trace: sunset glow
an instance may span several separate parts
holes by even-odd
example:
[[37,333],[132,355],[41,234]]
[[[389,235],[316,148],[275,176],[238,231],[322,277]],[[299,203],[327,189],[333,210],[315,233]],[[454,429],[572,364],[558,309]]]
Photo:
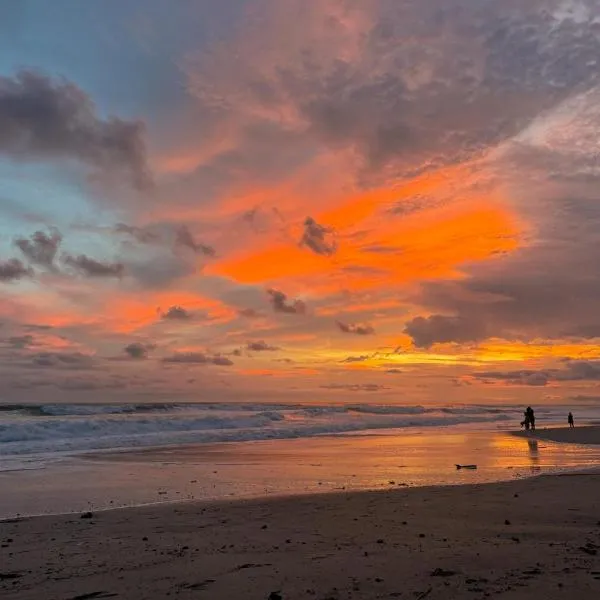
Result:
[[[454,399],[462,385],[483,402],[513,393],[539,399],[597,393],[600,378],[598,228],[598,127],[600,123],[597,22],[577,18],[557,0],[508,9],[500,1],[454,14],[442,0],[418,3],[276,0],[183,3],[166,14],[160,2],[134,0],[126,6],[74,3],[68,24],[46,9],[27,16],[29,25],[0,40],[0,176],[0,344],[3,399],[20,399],[33,393],[52,399],[75,393],[63,388],[65,374],[76,371],[90,395],[118,397],[207,399],[293,393],[315,401],[340,393],[342,383],[350,396],[402,395],[405,402]],[[539,40],[546,44],[528,63],[518,52]],[[509,21],[510,39],[495,30],[502,19]],[[114,376],[132,384],[115,390]],[[91,21],[103,24],[92,31],[81,26]],[[15,8],[14,23],[25,22]]]

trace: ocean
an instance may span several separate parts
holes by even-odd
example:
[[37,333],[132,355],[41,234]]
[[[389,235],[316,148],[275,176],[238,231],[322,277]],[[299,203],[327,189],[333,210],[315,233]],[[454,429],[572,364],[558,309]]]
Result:
[[[600,464],[600,447],[580,447],[522,440],[507,433],[519,427],[523,407],[487,405],[429,406],[378,404],[293,404],[223,403],[86,404],[0,404],[0,517],[51,512],[64,512],[189,499],[209,500],[356,489],[378,489],[396,486],[439,485],[496,481],[568,469],[586,468]],[[565,424],[567,409],[562,406],[544,406],[536,409],[538,428]],[[590,406],[572,407],[579,425],[600,421],[600,410]],[[479,469],[467,473],[455,469],[455,463],[476,463]]]

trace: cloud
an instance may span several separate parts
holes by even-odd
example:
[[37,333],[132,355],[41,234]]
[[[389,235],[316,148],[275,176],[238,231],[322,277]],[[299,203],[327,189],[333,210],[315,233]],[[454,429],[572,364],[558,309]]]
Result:
[[[306,8],[306,1],[258,2],[252,18],[232,37],[186,65],[192,92],[211,113],[235,114],[242,123],[258,121],[314,141],[315,146],[352,154],[367,175],[384,171],[410,173],[469,158],[517,133],[529,120],[575,90],[599,79],[595,61],[600,44],[592,17],[559,17],[558,0],[538,0],[532,5],[517,7],[496,0],[465,9],[465,0],[431,0],[427,2],[329,2]],[[597,7],[597,0],[578,0],[580,14],[591,15]],[[276,151],[272,148],[271,159],[277,161]]]
[[291,302],[288,302],[288,296],[284,293],[275,289],[270,289],[266,291],[270,297],[270,301],[275,312],[278,312],[290,314],[306,314],[306,306],[304,302],[296,299]]
[[178,364],[212,364],[220,366],[232,366],[234,363],[226,357],[219,355],[212,356],[198,352],[176,352],[170,356],[163,358],[163,363]]
[[211,362],[216,365],[221,366],[231,366],[235,363],[228,358],[224,356],[218,355],[212,357],[210,362]]
[[138,342],[134,342],[129,344],[130,345],[125,346],[124,351],[130,358],[135,359],[144,359],[148,358],[149,353],[156,347],[154,344],[147,344]]
[[261,340],[262,341],[249,342],[246,347],[247,350],[256,352],[271,351],[277,351],[281,348],[267,344],[266,342]]
[[378,244],[371,245],[367,245],[360,248],[361,252],[367,253],[378,254],[397,254],[402,252],[403,248],[399,246],[395,246]]
[[10,337],[7,341],[10,346],[16,349],[23,349],[33,345],[34,343],[34,336],[27,334],[20,336],[14,336]]
[[474,378],[485,382],[491,380],[502,381],[512,385],[537,386],[545,386],[552,382],[600,381],[600,361],[584,360],[567,360],[563,368],[530,369],[503,371],[492,371],[478,372],[471,374]]
[[115,224],[114,230],[116,233],[129,235],[142,244],[153,244],[161,241],[161,236],[156,232],[143,227],[138,227],[129,225],[122,223]]
[[0,152],[13,158],[25,160],[55,158],[64,158],[81,161],[99,170],[126,173],[136,188],[143,189],[148,187],[150,180],[146,163],[145,128],[141,121],[128,121],[113,117],[102,119],[97,115],[95,105],[88,95],[74,84],[63,79],[53,79],[41,73],[21,70],[13,77],[0,76]]
[[166,312],[162,313],[161,318],[164,320],[178,320],[183,321],[192,319],[193,317],[192,313],[191,313],[182,307],[177,305],[175,305],[168,308]]
[[335,240],[328,239],[333,232],[333,229],[319,224],[311,217],[307,217],[303,223],[304,231],[300,242],[301,246],[306,246],[316,254],[326,256],[330,256],[336,253],[337,247]]
[[600,263],[594,258],[600,246],[600,208],[597,202],[597,191],[600,180],[600,168],[594,159],[600,151],[600,145],[592,133],[600,127],[600,88],[594,86],[589,91],[578,92],[532,121],[520,134],[492,153],[488,166],[498,173],[496,183],[519,211],[524,230],[520,247],[507,255],[497,256],[483,263],[465,264],[459,281],[431,281],[423,283],[414,303],[432,316],[420,317],[407,325],[407,331],[421,347],[440,341],[478,341],[490,337],[524,340],[535,338],[562,339],[569,337],[588,339],[600,337],[600,319],[597,308],[600,297]]
[[345,324],[339,321],[336,321],[337,326],[342,332],[351,334],[362,335],[371,335],[375,333],[374,329],[371,325],[367,324],[352,324],[354,323]]
[[28,261],[36,265],[50,269],[54,267],[54,261],[63,238],[60,232],[56,228],[52,228],[49,234],[42,231],[37,231],[28,238],[17,238],[14,243],[21,251]]
[[492,380],[504,381],[512,385],[539,386],[546,386],[550,379],[550,375],[547,371],[528,370],[500,371],[489,371],[476,373],[472,375],[477,379],[485,381]]
[[126,272],[145,288],[154,289],[168,289],[175,281],[183,279],[197,272],[196,264],[188,257],[176,256],[160,247],[146,246],[142,253],[128,252],[126,258]]
[[62,258],[65,265],[69,266],[83,275],[92,278],[96,278],[115,277],[119,278],[123,276],[125,269],[123,263],[114,262],[114,263],[98,261],[82,254],[75,256],[67,254]]
[[456,316],[433,315],[428,317],[417,317],[408,322],[405,327],[404,332],[411,337],[415,346],[422,348],[428,348],[436,343],[459,342],[471,342],[483,340],[487,337],[487,328],[482,322]]
[[196,241],[193,235],[187,226],[183,225],[177,229],[175,242],[177,246],[188,248],[197,254],[201,254],[208,257],[214,257],[216,254],[216,250],[211,246]]
[[374,392],[390,389],[389,387],[379,384],[327,384],[319,386],[323,389],[336,390],[350,391],[357,392],[361,391]]
[[371,356],[373,355],[362,355],[358,356],[348,356],[340,362],[345,363],[352,363],[363,362],[368,360],[373,357]]
[[92,356],[76,352],[72,353],[62,352],[64,353],[54,352],[42,352],[31,355],[31,364],[37,367],[64,369],[88,369],[93,367],[93,358]]
[[246,309],[242,309],[238,310],[238,312],[239,316],[251,319],[258,318],[262,316],[262,314],[258,311],[254,309],[250,308],[244,308]]
[[13,258],[6,261],[0,261],[0,282],[13,282],[24,278],[33,276],[33,270],[25,265],[19,260]]
[[560,381],[575,381],[584,380],[595,381],[600,380],[600,361],[582,360],[571,360],[567,362],[565,369],[554,373],[555,378]]

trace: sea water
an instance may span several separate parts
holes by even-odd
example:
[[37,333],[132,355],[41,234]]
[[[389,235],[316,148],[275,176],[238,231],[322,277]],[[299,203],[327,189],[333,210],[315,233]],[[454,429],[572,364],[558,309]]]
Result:
[[[84,404],[0,405],[0,517],[51,512],[65,512],[179,500],[212,500],[333,491],[487,482],[600,465],[600,447],[582,447],[515,438],[506,431],[518,427],[522,409],[514,406],[423,406],[371,404],[333,405],[211,403],[207,404]],[[553,406],[536,410],[538,427],[563,423],[565,408]],[[600,419],[598,412],[590,406],[576,409],[579,425]],[[477,464],[477,471],[456,470],[455,464]]]

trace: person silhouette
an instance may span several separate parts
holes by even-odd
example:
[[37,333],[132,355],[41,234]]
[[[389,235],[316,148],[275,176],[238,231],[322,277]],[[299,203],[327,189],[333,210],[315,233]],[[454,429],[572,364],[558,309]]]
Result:
[[533,410],[529,405],[526,410],[526,414],[532,431],[536,430],[535,429],[535,414]]
[[571,411],[568,414],[568,423],[570,428],[574,428],[574,419]]

